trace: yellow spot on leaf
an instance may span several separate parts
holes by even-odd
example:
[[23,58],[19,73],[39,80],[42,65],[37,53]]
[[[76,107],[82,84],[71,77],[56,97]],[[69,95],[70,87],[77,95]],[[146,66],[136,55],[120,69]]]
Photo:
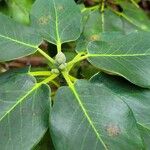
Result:
[[90,41],[95,41],[100,40],[100,36],[95,34],[95,35],[90,36]]

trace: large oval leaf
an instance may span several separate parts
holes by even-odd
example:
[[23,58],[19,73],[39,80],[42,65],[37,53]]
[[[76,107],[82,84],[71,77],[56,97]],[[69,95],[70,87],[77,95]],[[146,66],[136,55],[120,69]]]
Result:
[[10,72],[0,75],[0,143],[1,149],[6,150],[27,150],[32,149],[37,142],[41,139],[47,130],[48,126],[49,106],[50,108],[49,99],[50,95],[48,94],[50,93],[49,88],[45,85],[37,84],[34,78],[30,76],[23,72],[13,71],[15,72]]
[[59,46],[60,47],[62,43],[63,43],[75,40],[78,38],[81,32],[81,17],[80,10],[73,0],[37,0],[33,6],[33,8],[31,12],[32,22],[33,25],[36,26],[39,31],[44,38],[50,42]]
[[97,75],[92,78],[91,82],[94,83],[98,84],[105,88],[106,88],[117,96],[121,98],[121,100],[126,102],[129,105],[133,112],[139,126],[146,145],[146,149],[150,149],[150,144],[149,146],[150,140],[150,116],[149,118],[150,114],[150,90],[148,89],[146,89],[140,88],[132,84],[121,78],[117,77],[115,77],[104,74],[103,75],[102,73]]
[[52,134],[52,137],[56,150],[88,150],[86,149],[93,150],[101,150],[105,149],[117,150],[123,149],[124,150],[134,150],[132,149],[141,150],[143,147],[142,142],[137,125],[132,112],[128,107],[121,99],[121,98],[115,95],[109,89],[105,88],[100,85],[93,84],[86,81],[77,81],[77,82],[74,88],[74,93],[67,87],[63,87],[58,91],[54,105],[54,107],[52,108],[50,125]]
[[0,62],[5,61],[7,61],[21,57],[32,54],[33,53],[37,50],[39,43],[40,45],[41,39],[37,34],[36,35],[34,29],[21,25],[14,21],[8,17],[4,16],[5,15],[0,14]]
[[89,61],[95,66],[103,70],[111,72],[120,75],[124,77],[133,83],[143,87],[150,87],[150,77],[149,79],[150,73],[150,68],[149,70],[150,62],[150,43],[149,41],[150,37],[150,33],[146,32],[137,32],[130,34],[119,39],[118,38],[108,43],[99,41],[90,43],[88,47]]

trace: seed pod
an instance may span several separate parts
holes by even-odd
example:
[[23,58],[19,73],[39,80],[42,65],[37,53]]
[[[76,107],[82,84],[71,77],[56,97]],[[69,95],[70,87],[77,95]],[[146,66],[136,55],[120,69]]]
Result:
[[55,59],[56,63],[60,64],[64,64],[66,61],[66,55],[65,57],[64,53],[60,52],[56,55]]

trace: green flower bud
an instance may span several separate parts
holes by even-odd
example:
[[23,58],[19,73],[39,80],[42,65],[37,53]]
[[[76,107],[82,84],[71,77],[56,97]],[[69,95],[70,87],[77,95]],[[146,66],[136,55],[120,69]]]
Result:
[[52,69],[51,72],[55,74],[59,74],[60,73],[58,69]]
[[66,55],[65,57],[64,53],[60,52],[56,55],[55,59],[56,63],[60,64],[64,64],[66,61]]

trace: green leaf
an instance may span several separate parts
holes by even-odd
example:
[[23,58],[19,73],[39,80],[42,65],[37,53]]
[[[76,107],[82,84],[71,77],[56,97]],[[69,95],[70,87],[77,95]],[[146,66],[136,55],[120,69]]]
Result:
[[137,27],[128,22],[123,18],[118,16],[114,13],[111,11],[106,9],[103,15],[99,10],[95,10],[85,14],[85,12],[83,15],[84,19],[86,14],[88,18],[85,24],[82,35],[77,42],[77,46],[76,50],[77,52],[81,52],[86,51],[86,48],[89,42],[91,41],[104,40],[102,37],[102,34],[106,32],[119,32],[123,34],[127,34],[134,31],[138,29]]
[[32,76],[28,75],[26,71],[10,71],[0,75],[0,143],[1,149],[6,150],[23,150],[32,149],[36,143],[40,142],[39,141],[43,136],[47,130],[48,128],[48,121],[50,102],[49,104],[50,96],[49,86],[42,84],[37,84],[35,80]]
[[81,17],[80,10],[73,0],[48,0],[37,0],[33,6],[32,13],[31,11],[32,22],[33,20],[32,24],[37,27],[37,28],[43,37],[45,39],[54,44],[58,46],[59,50],[60,48],[62,43],[63,43],[76,40],[80,35],[81,31]]
[[5,15],[0,14],[0,62],[5,61],[7,61],[15,59],[29,55],[36,52],[37,48],[41,41],[41,38],[36,34],[35,33],[34,29],[19,24],[8,17],[4,16]]
[[150,128],[143,127],[139,125],[139,128],[141,132],[141,136],[143,137],[145,146],[146,148],[146,150],[149,150],[150,148]]
[[67,87],[60,88],[56,96],[55,102],[53,108],[52,108],[50,125],[51,129],[52,137],[56,150],[88,150],[86,149],[93,150],[104,150],[102,149],[109,150],[107,149],[116,150],[125,149],[131,150],[135,149],[140,150],[143,148],[142,140],[141,140],[138,128],[132,112],[129,108],[121,99],[121,98],[115,95],[111,91],[106,88],[104,88],[100,85],[98,85],[82,80],[80,81],[78,80],[75,85],[72,89],[72,91]]
[[150,21],[148,16],[142,9],[138,8],[132,4],[127,2],[124,2],[120,3],[120,4],[123,9],[123,15],[124,13],[123,17],[127,19],[126,20],[133,24],[141,29],[146,31],[150,31]]
[[22,1],[18,0],[7,0],[6,2],[8,6],[9,14],[13,19],[17,21],[25,24],[29,24],[30,20],[29,17],[29,12],[33,2],[33,0],[20,0]]
[[92,78],[91,82],[98,84],[105,88],[108,88],[109,91],[113,93],[117,96],[121,98],[120,99],[128,104],[132,110],[139,126],[142,133],[142,137],[144,138],[145,143],[147,147],[148,150],[150,147],[149,142],[150,144],[150,116],[150,99],[149,101],[150,94],[150,90],[141,88],[134,85],[121,78],[111,76],[101,73]]
[[150,77],[149,79],[150,73],[149,67],[150,65],[150,44],[149,40],[150,38],[150,34],[147,32],[135,32],[123,37],[119,39],[117,37],[116,41],[115,39],[110,42],[105,42],[99,41],[90,43],[87,49],[88,49],[89,61],[95,66],[105,71],[106,71],[122,76],[131,82],[140,86],[145,87],[150,87]]
[[[122,21],[118,16],[111,11],[106,9],[104,13],[101,13],[99,10],[91,11],[85,26],[84,29],[84,35],[85,37],[89,37],[93,35],[95,35],[101,32],[105,32],[108,31],[106,32],[115,31],[121,31],[123,30],[123,26]],[[103,19],[104,16],[104,21]]]

